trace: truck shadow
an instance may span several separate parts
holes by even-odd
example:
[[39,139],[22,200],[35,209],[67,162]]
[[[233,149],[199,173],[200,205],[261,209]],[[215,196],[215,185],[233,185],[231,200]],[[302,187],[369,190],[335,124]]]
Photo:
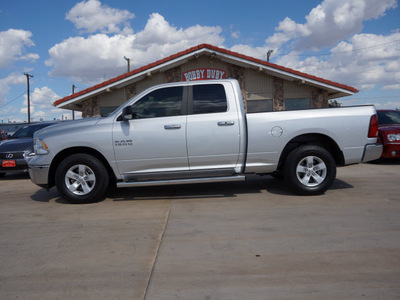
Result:
[[[268,193],[290,197],[300,197],[291,192],[283,180],[277,179],[270,176],[249,176],[247,180],[242,182],[228,182],[220,183],[198,184],[167,186],[146,187],[128,188],[115,189],[109,192],[107,197],[113,201],[151,200],[161,200],[174,199],[176,200],[218,198],[234,198],[244,194],[258,194],[263,193],[267,195]],[[337,178],[330,189],[333,190],[353,188],[353,186]]]
[[51,188],[48,192],[47,190],[42,188],[43,189],[38,189],[32,196],[31,194],[31,199],[38,202],[49,202],[54,200],[58,203],[63,204],[69,204],[69,202],[61,198],[56,188]]
[[234,198],[241,194],[258,194],[265,190],[265,180],[257,181],[251,180],[253,181],[241,182],[226,182],[218,183],[196,184],[181,185],[163,186],[145,187],[127,188],[115,189],[109,192],[108,197],[109,198],[114,201],[148,200],[159,200],[174,199],[179,200],[196,199],[219,198]]
[[[161,186],[112,189],[107,193],[107,199],[113,201],[131,201],[154,200],[181,200],[219,198],[234,198],[244,194],[270,194],[280,195],[288,197],[300,197],[290,191],[283,180],[277,179],[270,176],[249,176],[247,180],[242,182],[229,182],[201,184]],[[48,191],[44,189],[39,189],[36,193],[31,196],[32,200],[40,202],[47,202],[54,201],[60,204],[70,204],[66,200],[62,199],[54,187]],[[353,186],[337,178],[329,190],[335,190],[353,188]]]
[[378,165],[395,165],[400,164],[400,158],[393,158],[391,159],[381,159],[369,162],[368,162],[369,164]]
[[6,181],[17,180],[30,179],[29,174],[28,172],[24,171],[13,171],[15,172],[10,172],[6,173],[5,177],[1,178],[0,181]]
[[346,182],[339,179],[335,179],[334,183],[332,185],[328,191],[331,190],[338,190],[349,189],[354,188],[354,186]]

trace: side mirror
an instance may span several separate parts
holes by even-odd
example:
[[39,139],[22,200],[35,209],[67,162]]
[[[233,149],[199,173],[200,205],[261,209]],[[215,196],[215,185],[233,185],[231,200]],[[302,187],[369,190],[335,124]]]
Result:
[[132,106],[129,105],[129,106],[124,107],[122,113],[122,118],[124,121],[128,121],[133,119],[134,118],[134,114],[133,111]]

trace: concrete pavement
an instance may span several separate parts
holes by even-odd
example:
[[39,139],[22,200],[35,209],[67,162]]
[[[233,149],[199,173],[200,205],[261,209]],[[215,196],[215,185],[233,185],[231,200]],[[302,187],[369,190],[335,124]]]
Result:
[[323,196],[303,197],[290,194],[285,188],[283,182],[271,177],[250,177],[247,182],[112,190],[107,199],[101,203],[84,205],[70,205],[62,200],[54,189],[48,192],[35,186],[24,176],[6,177],[0,184],[0,299],[9,299],[264,299],[400,299],[400,180],[399,163],[383,164],[364,164],[340,168],[334,186]]

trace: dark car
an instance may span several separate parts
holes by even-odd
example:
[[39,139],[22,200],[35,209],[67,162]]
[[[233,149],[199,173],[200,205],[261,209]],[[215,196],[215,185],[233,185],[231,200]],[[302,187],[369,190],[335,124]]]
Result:
[[27,125],[21,128],[12,135],[9,140],[0,141],[0,178],[5,176],[6,172],[9,172],[28,169],[27,160],[29,159],[29,155],[33,153],[33,136],[35,132],[45,127],[55,124],[56,123],[39,123],[37,124]]
[[383,145],[383,149],[382,158],[400,158],[400,110],[378,110],[379,134],[379,138]]

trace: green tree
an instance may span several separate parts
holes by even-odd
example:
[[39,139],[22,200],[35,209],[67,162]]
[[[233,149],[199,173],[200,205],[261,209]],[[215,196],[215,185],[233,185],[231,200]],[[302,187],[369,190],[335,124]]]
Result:
[[329,105],[328,103],[329,108],[341,107],[342,103],[341,103],[336,100],[329,100]]

